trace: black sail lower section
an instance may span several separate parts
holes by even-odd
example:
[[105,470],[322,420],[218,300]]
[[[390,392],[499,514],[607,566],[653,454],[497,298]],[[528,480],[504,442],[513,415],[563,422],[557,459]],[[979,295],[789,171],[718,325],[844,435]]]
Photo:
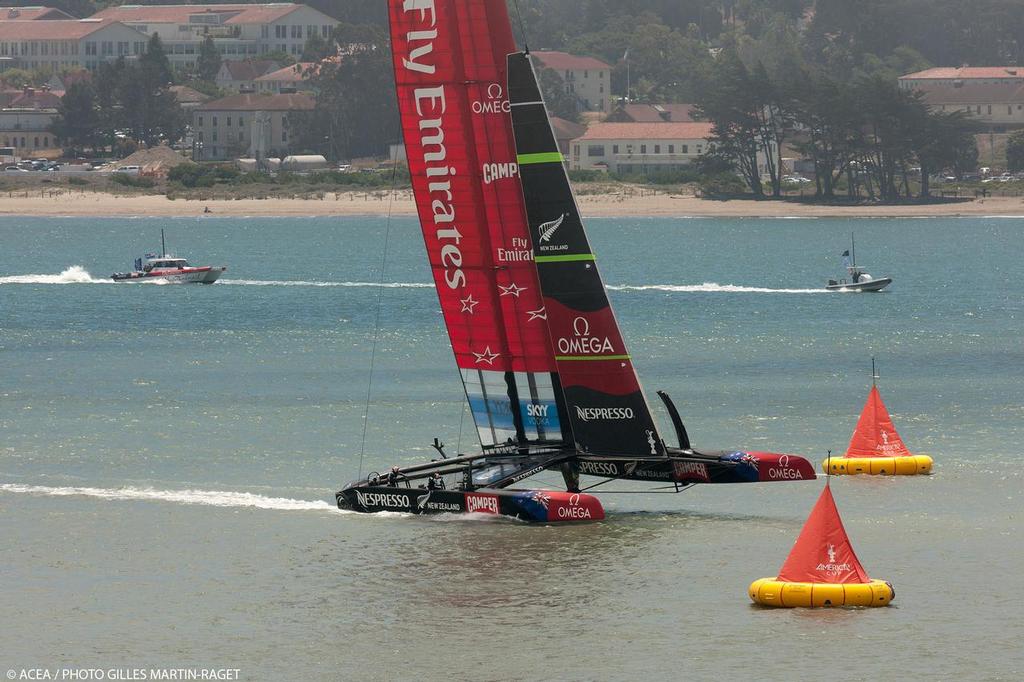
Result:
[[508,86],[516,151],[535,263],[544,300],[545,317],[551,335],[568,418],[577,449],[592,454],[651,456],[666,453],[606,294],[550,124],[535,75],[527,54],[515,53],[508,56]]

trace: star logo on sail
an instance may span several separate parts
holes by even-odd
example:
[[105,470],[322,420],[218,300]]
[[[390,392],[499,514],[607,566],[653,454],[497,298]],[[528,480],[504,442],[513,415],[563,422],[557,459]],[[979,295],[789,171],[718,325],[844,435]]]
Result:
[[527,321],[542,320],[547,320],[546,307],[542,307],[536,310],[527,311],[528,316],[529,316]]
[[460,300],[461,306],[462,306],[461,311],[466,313],[473,314],[475,306],[479,304],[479,301],[475,301],[471,293],[470,295],[465,298]]
[[501,292],[500,296],[510,295],[518,298],[521,292],[526,290],[526,287],[520,287],[514,282],[507,287],[499,285],[497,286]]
[[488,346],[480,353],[472,352],[475,358],[475,364],[485,363],[490,366],[492,366],[495,359],[499,358],[499,355],[492,352]]

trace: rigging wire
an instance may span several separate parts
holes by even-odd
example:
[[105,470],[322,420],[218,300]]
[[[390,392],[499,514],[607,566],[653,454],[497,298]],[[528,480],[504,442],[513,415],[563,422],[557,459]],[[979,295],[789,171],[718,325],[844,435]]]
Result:
[[368,423],[368,415],[372,389],[376,350],[379,337],[382,302],[382,296],[384,289],[384,281],[394,200],[396,191],[397,170],[398,166],[397,161],[392,167],[391,190],[389,194],[385,233],[381,259],[380,272],[377,292],[373,339],[371,347],[371,352],[365,404],[364,409],[359,458],[358,479],[362,479],[362,472]]
[[519,27],[520,33],[522,37],[524,45],[524,53],[529,54],[528,40],[524,22],[523,21],[518,0],[513,0],[513,4]]

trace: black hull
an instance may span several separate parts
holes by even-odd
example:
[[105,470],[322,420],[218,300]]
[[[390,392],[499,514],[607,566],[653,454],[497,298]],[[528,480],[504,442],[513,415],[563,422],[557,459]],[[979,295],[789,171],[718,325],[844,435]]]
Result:
[[604,518],[603,508],[597,499],[587,494],[540,490],[477,489],[471,492],[459,490],[431,490],[398,486],[371,486],[361,482],[348,486],[335,494],[339,509],[370,513],[385,511],[418,514],[472,514],[499,515],[530,522],[571,522],[600,520]]

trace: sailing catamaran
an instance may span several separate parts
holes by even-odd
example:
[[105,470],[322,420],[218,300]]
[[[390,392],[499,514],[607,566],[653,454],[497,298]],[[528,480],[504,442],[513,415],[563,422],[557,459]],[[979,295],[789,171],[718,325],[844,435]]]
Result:
[[[749,451],[708,451],[692,448],[679,414],[668,395],[659,391],[675,428],[679,447],[668,447],[659,433],[613,313],[563,165],[528,52],[516,52],[505,0],[389,0],[392,47],[403,133],[420,220],[445,322],[481,445],[481,453],[448,458],[435,439],[441,459],[353,481],[335,495],[339,507],[361,511],[486,512],[535,521],[587,520],[604,517],[600,501],[580,489],[580,475],[665,483],[676,492],[692,484],[814,479],[813,465],[799,456]],[[567,491],[516,490],[509,487],[545,470],[561,471]],[[435,472],[454,480],[451,486],[439,489]]]

